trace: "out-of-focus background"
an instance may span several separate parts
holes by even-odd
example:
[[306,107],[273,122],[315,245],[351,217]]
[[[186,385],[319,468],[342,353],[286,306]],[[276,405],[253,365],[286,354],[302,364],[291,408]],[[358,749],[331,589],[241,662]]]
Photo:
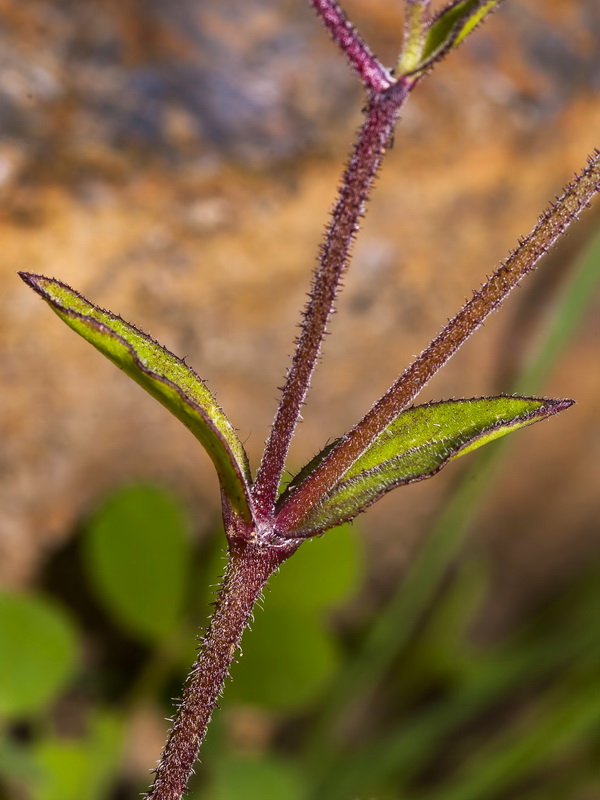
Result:
[[[324,225],[364,102],[357,82],[302,0],[89,0],[85,3],[0,0],[0,509],[0,647],[6,651],[0,677],[0,797],[12,800],[115,800],[141,792],[162,740],[167,710],[193,649],[185,636],[201,620],[217,567],[218,490],[209,460],[177,421],[58,320],[16,277],[17,269],[53,275],[146,330],[193,366],[214,391],[256,464],[270,424]],[[600,724],[598,613],[600,408],[598,204],[423,393],[423,400],[517,391],[576,399],[573,409],[425,482],[390,494],[351,529],[308,546],[289,590],[275,586],[244,648],[249,665],[232,684],[193,796],[206,800],[369,798],[598,800]],[[360,236],[290,461],[292,471],[360,417],[524,234],[600,141],[600,8],[596,0],[511,0],[418,88],[405,109]],[[383,61],[393,64],[402,35],[402,2],[347,0],[346,10]],[[123,567],[128,553],[101,549],[109,541],[127,541],[133,529],[149,537],[129,544],[140,584]],[[165,597],[153,594],[139,548],[155,553]],[[35,663],[56,676],[36,701],[26,679],[41,686]],[[127,612],[126,583],[140,606]],[[185,615],[187,628],[167,637]],[[175,564],[170,589],[165,564]],[[332,588],[318,599],[318,583]],[[256,691],[260,679],[274,691]]]

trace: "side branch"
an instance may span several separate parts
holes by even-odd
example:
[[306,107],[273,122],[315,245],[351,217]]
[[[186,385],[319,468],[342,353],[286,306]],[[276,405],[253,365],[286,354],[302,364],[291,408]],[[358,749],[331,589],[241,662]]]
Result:
[[321,250],[319,265],[314,274],[311,290],[294,356],[282,392],[281,399],[252,492],[258,519],[267,523],[271,518],[289,447],[318,357],[329,318],[332,312],[341,277],[347,266],[351,244],[356,233],[373,180],[392,135],[394,126],[408,91],[400,82],[383,94],[372,96],[366,112],[366,119],[342,181],[342,185]]
[[409,405],[427,383],[519,283],[521,279],[535,268],[540,259],[578,216],[600,189],[600,150],[590,158],[586,169],[570,183],[563,194],[540,219],[537,225],[482,287],[447,324],[440,333],[354,428],[343,437],[322,462],[287,501],[276,518],[276,530],[280,535],[293,537],[293,531],[303,517],[338,480],[373,441],[405,407]]
[[394,81],[390,74],[369,49],[344,14],[335,0],[308,0],[311,4],[336,43],[344,53],[352,66],[358,74],[366,88],[379,93],[390,87]]

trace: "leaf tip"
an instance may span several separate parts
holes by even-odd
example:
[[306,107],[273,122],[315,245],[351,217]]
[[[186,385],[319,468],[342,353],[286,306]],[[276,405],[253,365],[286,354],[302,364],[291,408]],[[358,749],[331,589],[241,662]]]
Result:
[[48,288],[50,284],[65,286],[59,282],[42,275],[23,271],[18,271],[18,274],[25,283],[44,298],[49,300],[49,293]]
[[27,284],[36,290],[38,290],[38,281],[40,276],[30,273],[23,271],[18,271],[19,277]]
[[553,415],[569,408],[575,404],[574,400],[566,398],[567,399],[553,400],[548,403],[548,411],[549,415]]

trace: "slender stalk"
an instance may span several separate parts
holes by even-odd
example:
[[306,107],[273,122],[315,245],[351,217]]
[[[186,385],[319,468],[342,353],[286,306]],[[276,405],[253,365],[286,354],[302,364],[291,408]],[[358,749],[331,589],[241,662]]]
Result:
[[341,188],[321,250],[319,264],[314,274],[310,293],[296,349],[253,490],[258,518],[264,521],[271,519],[278,488],[289,447],[318,357],[343,273],[347,267],[351,245],[356,234],[375,175],[390,141],[395,123],[408,93],[408,87],[399,82],[383,93],[371,95],[366,112],[366,119],[342,180]]
[[190,777],[215,706],[244,631],[249,622],[254,605],[270,575],[297,548],[288,546],[281,549],[235,538],[230,541],[230,557],[225,577],[208,630],[202,641],[201,650],[189,676],[175,720],[157,769],[153,785],[148,795],[148,800],[181,800]]
[[379,92],[384,90],[392,85],[393,79],[390,74],[373,54],[346,17],[335,0],[309,0],[335,42],[345,54],[351,65],[358,74],[366,88]]
[[354,428],[335,447],[283,506],[276,518],[276,528],[279,535],[291,537],[304,516],[341,477],[356,459],[390,423],[402,409],[409,405],[427,383],[519,283],[523,277],[533,270],[542,257],[589,203],[594,194],[600,190],[600,150],[590,158],[585,170],[570,183],[561,197],[546,212],[532,231],[463,307],[459,313],[449,321],[440,333]]

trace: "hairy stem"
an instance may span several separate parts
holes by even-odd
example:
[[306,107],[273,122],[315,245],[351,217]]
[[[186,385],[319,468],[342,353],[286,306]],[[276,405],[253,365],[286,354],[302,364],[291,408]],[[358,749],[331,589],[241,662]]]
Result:
[[314,274],[308,302],[296,349],[253,490],[257,516],[264,521],[271,519],[279,484],[289,447],[318,357],[329,318],[332,312],[341,277],[348,263],[350,249],[376,173],[390,140],[402,105],[408,94],[408,88],[399,82],[385,92],[371,96],[366,112],[366,119],[342,180],[341,188],[321,250],[319,264]]
[[416,396],[427,383],[519,283],[524,276],[533,270],[541,258],[589,203],[591,199],[600,189],[600,152],[595,152],[584,171],[570,183],[563,194],[546,212],[532,231],[500,266],[482,287],[445,326],[440,333],[354,428],[336,446],[284,505],[276,519],[277,532],[281,535],[289,535],[324,493],[335,484],[365,449]]
[[362,40],[356,30],[348,20],[335,0],[309,0],[315,10],[330,33],[334,41],[344,53],[352,66],[358,74],[366,88],[379,92],[384,90],[393,84],[393,80],[389,73],[382,65]]
[[190,777],[215,706],[243,633],[250,619],[253,607],[270,575],[295,550],[295,546],[278,549],[235,538],[230,541],[230,559],[209,627],[202,641],[201,650],[188,678],[176,717],[156,772],[153,785],[148,795],[148,800],[181,800]]

